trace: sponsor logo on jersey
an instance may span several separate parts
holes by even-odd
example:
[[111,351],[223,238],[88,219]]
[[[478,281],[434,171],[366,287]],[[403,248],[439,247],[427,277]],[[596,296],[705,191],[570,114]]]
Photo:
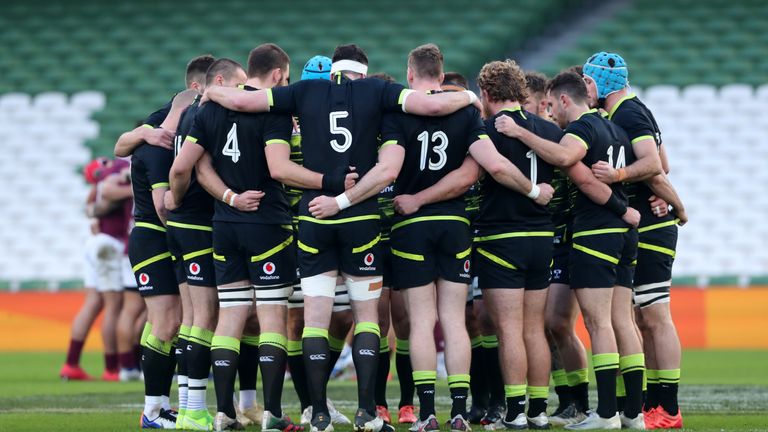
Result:
[[391,193],[394,192],[394,185],[389,185],[380,191],[381,194]]
[[230,366],[230,361],[228,360],[218,360],[214,361],[214,366],[221,367],[226,367]]
[[321,360],[325,360],[326,359],[326,355],[324,354],[312,354],[309,356],[310,360],[314,360],[316,361]]
[[201,269],[199,264],[195,262],[191,262],[189,266],[189,270],[192,275],[197,275],[199,274]]
[[373,263],[375,258],[373,253],[368,253],[364,258],[364,262],[366,266],[371,266]]
[[141,273],[139,276],[138,280],[140,284],[144,286],[148,284],[150,281],[149,275],[145,273]]
[[464,272],[467,273],[470,271],[470,266],[471,264],[469,259],[466,259],[463,265]]
[[263,266],[262,268],[264,273],[268,275],[272,275],[275,272],[276,268],[275,264],[272,262],[266,262]]

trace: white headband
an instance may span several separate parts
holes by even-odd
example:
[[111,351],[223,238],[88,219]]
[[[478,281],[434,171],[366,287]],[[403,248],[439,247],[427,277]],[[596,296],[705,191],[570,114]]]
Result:
[[362,63],[352,60],[348,60],[340,60],[332,63],[331,74],[333,74],[344,71],[349,71],[365,75],[367,75],[368,67]]

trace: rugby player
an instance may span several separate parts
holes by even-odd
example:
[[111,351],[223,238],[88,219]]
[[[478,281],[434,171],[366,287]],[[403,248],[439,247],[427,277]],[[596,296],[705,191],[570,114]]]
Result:
[[[343,45],[336,48],[333,58],[332,81],[304,80],[283,88],[253,92],[214,88],[206,92],[207,97],[234,110],[260,112],[269,110],[295,114],[302,120],[302,146],[305,168],[325,174],[322,191],[339,195],[338,200],[314,191],[305,191],[300,204],[299,229],[299,261],[302,289],[305,299],[305,326],[303,336],[303,350],[313,408],[312,431],[331,431],[332,427],[327,410],[325,393],[329,363],[328,333],[337,275],[341,274],[348,290],[356,321],[353,354],[357,371],[359,408],[354,419],[354,429],[378,432],[385,424],[376,416],[374,394],[380,337],[377,308],[381,289],[381,269],[376,261],[380,251],[380,229],[375,200],[369,199],[394,180],[397,171],[384,162],[374,167],[380,118],[384,111],[405,110],[419,114],[440,115],[450,113],[477,100],[473,93],[446,94],[431,96],[405,90],[402,86],[375,79],[364,79],[367,73],[367,56],[357,45]],[[368,179],[362,178],[364,192],[345,196],[345,174],[353,168],[360,174],[374,173]],[[287,175],[279,176],[272,170],[271,175],[286,184]],[[358,201],[362,204],[346,209]]]
[[[214,423],[215,430],[237,429],[243,427],[237,422],[232,397],[243,330],[251,314],[255,288],[256,306],[261,333],[259,337],[259,365],[262,370],[265,409],[261,430],[278,431],[299,429],[282,410],[281,399],[287,353],[286,320],[288,296],[295,277],[295,254],[289,208],[281,185],[270,177],[269,147],[288,147],[292,129],[291,116],[270,114],[244,114],[231,111],[213,102],[199,109],[178,160],[186,175],[206,151],[210,156],[213,168],[219,178],[227,187],[218,197],[213,218],[213,243],[220,311],[218,324],[211,342],[211,353],[218,407]],[[247,91],[286,85],[289,74],[289,60],[285,52],[274,44],[265,44],[252,49],[248,59],[248,78],[244,87]],[[258,211],[242,211],[234,205],[240,193],[247,193],[259,189],[263,196],[258,204]]]
[[548,79],[544,74],[534,71],[527,71],[525,74],[526,84],[528,92],[528,97],[522,105],[524,110],[534,114],[543,119],[550,120],[550,118],[546,96],[546,87]]
[[[182,318],[177,349],[179,400],[179,425],[185,429],[208,429],[214,422],[207,409],[205,398],[210,366],[210,346],[217,315],[217,292],[215,286],[212,240],[213,199],[196,180],[191,164],[186,167],[179,163],[187,160],[180,157],[184,140],[191,128],[198,110],[198,100],[205,87],[200,87],[193,103],[183,112],[174,141],[174,153],[176,157],[169,174],[171,188],[165,195],[165,206],[169,210],[167,227],[169,249],[175,259],[176,272],[182,305]],[[234,87],[245,82],[247,78],[245,72],[240,65],[230,59],[220,58],[213,62],[206,73],[205,85],[221,85]]]
[[[86,241],[86,265],[85,284],[87,291],[85,302],[73,321],[67,359],[59,374],[61,378],[68,380],[88,380],[92,379],[79,365],[80,356],[88,333],[98,315],[104,310],[101,332],[104,348],[105,369],[101,379],[105,381],[119,381],[119,353],[116,328],[122,304],[123,290],[135,285],[128,260],[125,255],[132,205],[130,182],[123,182],[128,166],[127,161],[98,158],[88,164],[84,170],[86,181],[92,185],[87,204],[87,214],[95,219],[93,235]],[[134,358],[131,345],[129,357]]]
[[[176,415],[169,410],[168,397],[175,367],[174,343],[180,324],[181,315],[177,282],[166,240],[165,225],[167,210],[164,205],[164,194],[168,187],[168,174],[173,158],[172,151],[164,148],[143,143],[132,153],[131,176],[133,190],[135,226],[131,232],[129,242],[129,256],[140,293],[145,301],[148,313],[147,323],[142,334],[142,368],[145,380],[145,405],[141,420],[142,428],[176,429]],[[171,131],[175,130],[181,113],[192,101],[196,92],[192,90],[187,90],[175,96],[170,111],[159,127]]]
[[[590,57],[584,66],[584,77],[593,103],[607,111],[609,119],[624,129],[632,143],[635,154],[646,153],[665,170],[647,178],[641,174],[640,159],[619,170],[599,163],[592,168],[596,176],[607,183],[628,182],[627,189],[631,205],[641,211],[641,221],[639,227],[638,259],[634,279],[634,302],[639,325],[643,338],[648,378],[648,397],[645,424],[648,429],[682,427],[682,419],[677,402],[677,387],[679,382],[681,349],[679,339],[669,310],[671,274],[677,240],[677,226],[687,223],[687,216],[682,202],[666,176],[667,164],[659,127],[652,113],[630,90],[628,84],[628,69],[622,57],[617,54],[602,52]],[[657,197],[673,205],[673,213],[669,214],[654,204]],[[624,410],[638,410],[638,400]]]
[[[545,205],[533,202],[524,195],[501,186],[492,179],[486,179],[483,184],[480,214],[476,220],[475,239],[476,270],[479,285],[498,332],[507,404],[507,412],[503,423],[507,428],[518,429],[529,427],[536,429],[549,428],[546,412],[550,366],[550,354],[544,330],[544,313],[550,279],[554,230],[551,218]],[[511,60],[488,63],[482,69],[478,78],[485,110],[490,115],[486,122],[490,136],[499,152],[530,178],[533,184],[550,184],[554,175],[552,166],[538,158],[535,153],[518,140],[509,138],[497,132],[494,127],[496,116],[508,115],[519,125],[546,139],[559,141],[563,132],[555,125],[531,113],[522,110],[521,102],[528,98],[525,76],[520,68]],[[527,418],[524,411],[526,392],[529,398]]]
[[[597,189],[599,193],[590,195],[581,181],[584,165],[591,166],[599,160],[605,160],[615,167],[624,167],[628,156],[632,157],[632,149],[624,131],[602,118],[596,110],[589,110],[586,86],[580,76],[572,72],[562,72],[548,84],[548,97],[554,120],[565,129],[565,136],[557,143],[541,138],[519,126],[510,119],[496,120],[496,129],[506,135],[518,138],[535,151],[538,156],[554,165],[565,168],[580,190],[575,199],[571,264],[571,286],[575,291],[592,344],[594,365],[598,389],[598,408],[580,423],[566,425],[567,429],[619,429],[623,424],[637,428],[636,419],[629,419],[617,413],[616,394],[616,376],[619,366],[619,350],[617,346],[617,334],[621,339],[622,347],[630,352],[639,349],[640,343],[635,332],[631,314],[622,304],[612,304],[615,291],[628,289],[632,282],[633,262],[636,255],[637,234],[633,227],[639,222],[639,212],[629,208],[621,184],[611,184],[609,194],[590,181],[589,187]],[[637,362],[631,368],[642,368],[642,357],[632,359]]]

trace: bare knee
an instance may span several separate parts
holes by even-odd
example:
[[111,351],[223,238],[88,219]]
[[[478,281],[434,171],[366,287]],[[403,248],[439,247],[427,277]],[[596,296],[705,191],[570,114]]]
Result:
[[590,334],[592,334],[603,331],[611,331],[613,330],[611,318],[604,315],[600,315],[598,316],[584,316],[584,323],[587,330]]

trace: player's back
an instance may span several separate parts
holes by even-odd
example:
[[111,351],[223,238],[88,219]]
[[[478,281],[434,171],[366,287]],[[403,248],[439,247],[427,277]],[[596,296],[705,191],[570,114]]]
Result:
[[[551,228],[552,220],[548,208],[538,204],[526,196],[502,185],[487,174],[482,183],[482,198],[480,214],[475,222],[479,228],[513,230]],[[499,133],[494,126],[495,119],[503,115],[509,116],[520,126],[547,140],[559,142],[563,134],[562,130],[552,123],[519,108],[501,111],[485,122],[489,135],[499,153],[508,159],[534,184],[551,183],[553,179],[554,168],[536,155],[533,151],[519,140]]]
[[215,103],[208,103],[198,111],[190,136],[193,141],[203,146],[211,156],[214,169],[225,184],[237,194],[250,190],[258,190],[265,193],[257,212],[242,212],[218,200],[215,203],[214,221],[284,224],[290,224],[289,208],[282,185],[271,178],[264,149],[266,145],[288,145],[292,128],[290,116],[267,113],[242,113],[229,110]]
[[[604,118],[595,110],[590,110],[584,114],[577,120],[568,125],[564,133],[577,137],[588,149],[582,161],[586,166],[590,167],[599,161],[606,161],[615,169],[625,167],[627,163],[634,155],[630,142],[625,131],[615,124]],[[604,206],[595,203],[580,190],[576,197],[573,208],[574,220],[574,225],[582,229],[586,227],[601,227],[608,226],[627,227],[626,223]],[[609,186],[617,196],[626,204],[627,200],[623,185],[619,183],[614,183]]]
[[[394,195],[415,194],[434,185],[449,173],[462,165],[471,144],[480,139],[486,137],[485,127],[480,117],[479,111],[474,107],[466,107],[445,117],[426,117],[403,113],[386,113],[382,125],[382,137],[383,145],[400,145],[404,147],[405,153],[403,165],[395,183]],[[430,204],[421,208],[416,215],[465,214],[465,202],[461,195],[453,199]]]
[[173,159],[173,151],[144,143],[133,152],[131,163],[131,181],[133,190],[134,210],[134,218],[136,222],[145,222],[161,226],[161,222],[157,214],[152,196],[152,191],[157,188],[168,187],[168,175]]

